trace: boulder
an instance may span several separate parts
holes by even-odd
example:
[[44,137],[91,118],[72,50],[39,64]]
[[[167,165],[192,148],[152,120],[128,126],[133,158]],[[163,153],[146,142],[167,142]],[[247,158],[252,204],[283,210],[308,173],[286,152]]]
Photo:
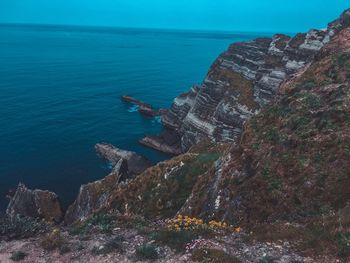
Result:
[[58,197],[55,193],[47,191],[37,190],[32,190],[28,189],[25,185],[20,183],[14,195],[10,200],[9,204],[7,208],[6,213],[11,218],[17,215],[35,218],[45,219],[46,221],[59,223],[63,219],[63,214],[60,203]]

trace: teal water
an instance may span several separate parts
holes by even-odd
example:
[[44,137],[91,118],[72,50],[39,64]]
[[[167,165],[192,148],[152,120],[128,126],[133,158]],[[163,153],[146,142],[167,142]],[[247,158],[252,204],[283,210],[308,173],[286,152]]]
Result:
[[80,185],[107,176],[108,166],[95,155],[94,145],[99,142],[108,142],[124,149],[136,151],[156,162],[168,157],[141,146],[136,142],[146,134],[157,133],[161,127],[157,118],[144,118],[130,106],[120,101],[120,96],[128,94],[158,107],[169,107],[174,97],[187,90],[191,85],[202,81],[215,58],[233,42],[254,38],[255,34],[238,34],[215,32],[170,31],[133,29],[74,27],[3,25],[0,28],[0,209],[4,209],[7,202],[5,195],[10,188],[14,188],[20,181],[32,188],[48,189],[58,193],[64,204],[69,204],[76,196]]

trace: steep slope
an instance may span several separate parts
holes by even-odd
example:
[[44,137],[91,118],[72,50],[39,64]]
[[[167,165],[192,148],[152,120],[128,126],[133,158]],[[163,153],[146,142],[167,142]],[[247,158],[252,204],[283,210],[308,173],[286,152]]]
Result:
[[[195,86],[187,93],[183,94],[176,98],[170,110],[162,118],[165,129],[164,133],[158,137],[147,137],[140,142],[148,146],[164,151],[170,152],[169,145],[173,148],[173,153],[177,153],[179,148],[184,152],[205,137],[217,142],[236,142],[240,137],[242,130],[243,123],[256,114],[268,103],[273,99],[281,83],[309,63],[320,50],[331,38],[338,31],[349,22],[349,11],[344,13],[340,19],[330,24],[326,30],[311,30],[305,34],[298,34],[292,38],[288,36],[279,34],[269,38],[260,38],[249,42],[237,43],[230,46],[228,50],[219,56],[212,66],[206,78],[200,87]],[[168,132],[174,140],[166,139]]]
[[[337,211],[345,207],[350,200],[350,192],[348,188],[350,181],[349,167],[350,163],[350,153],[349,149],[350,135],[350,33],[349,28],[345,28],[324,48],[315,61],[303,73],[287,82],[282,87],[280,96],[276,101],[247,123],[238,146],[233,145],[230,150],[221,161],[221,165],[216,169],[221,173],[215,198],[216,202],[216,208],[213,203],[209,209],[205,209],[214,201],[208,198],[203,201],[192,198],[184,211],[191,212],[195,206],[200,209],[194,213],[205,215],[249,223],[271,221],[279,219],[293,219],[302,217],[306,215],[318,214],[322,211]],[[204,189],[196,187],[193,196],[203,191],[210,192],[213,187],[210,182]]]

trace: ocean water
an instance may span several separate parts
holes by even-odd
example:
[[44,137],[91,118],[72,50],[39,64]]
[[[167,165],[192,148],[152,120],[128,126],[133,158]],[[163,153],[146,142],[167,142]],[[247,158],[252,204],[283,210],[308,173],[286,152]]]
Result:
[[134,107],[120,101],[120,96],[127,94],[133,96],[157,107],[169,107],[174,97],[183,92],[188,90],[191,85],[202,81],[215,58],[233,42],[255,38],[256,34],[154,30],[136,29],[9,25],[0,25],[0,210],[4,210],[7,203],[5,196],[9,189],[14,188],[21,181],[30,187],[55,191],[66,206],[76,197],[80,185],[106,176],[109,171],[108,165],[95,154],[94,145],[100,142],[108,142],[124,149],[135,151],[146,156],[154,162],[166,159],[168,156],[143,147],[136,142],[145,135],[157,133],[160,129],[159,118],[143,118]]

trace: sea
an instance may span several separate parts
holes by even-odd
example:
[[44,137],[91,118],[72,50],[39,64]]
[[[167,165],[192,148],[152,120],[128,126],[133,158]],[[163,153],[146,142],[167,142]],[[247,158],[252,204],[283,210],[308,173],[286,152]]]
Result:
[[74,200],[78,193],[80,185],[100,179],[109,173],[110,165],[97,156],[94,147],[96,143],[105,142],[110,143],[120,148],[133,151],[145,156],[155,163],[170,157],[142,146],[138,142],[145,134],[157,134],[161,130],[160,118],[145,118],[137,112],[137,108],[120,100],[121,95],[129,95],[160,108],[170,107],[173,99],[181,93],[186,92],[194,84],[200,84],[205,77],[209,68],[216,58],[234,42],[246,41],[262,35],[261,33],[248,33],[116,28],[38,25],[15,25],[1,24],[0,29],[0,212],[4,211],[8,202],[4,196],[20,182],[31,188],[37,188],[57,192],[65,208]]

